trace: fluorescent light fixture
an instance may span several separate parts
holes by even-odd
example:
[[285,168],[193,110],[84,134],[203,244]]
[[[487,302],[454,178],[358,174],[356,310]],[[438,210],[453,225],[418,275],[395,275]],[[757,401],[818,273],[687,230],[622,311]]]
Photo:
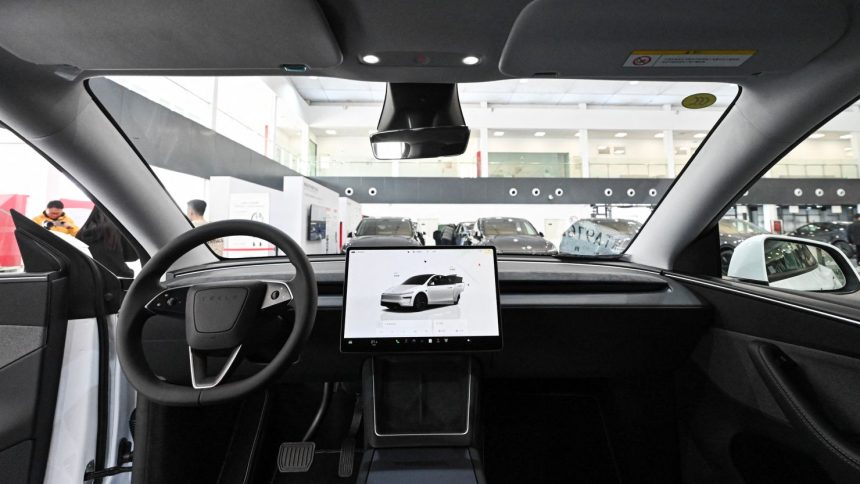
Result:
[[850,147],[846,147],[842,149],[844,149],[844,151],[849,152],[853,149]]
[[499,137],[504,136],[505,133],[502,131],[495,131],[493,134],[494,136]]
[[638,85],[640,81],[636,80],[632,80],[634,81],[629,81],[629,85]]
[[325,132],[325,134],[330,135],[336,135],[337,133],[337,131],[333,129],[326,129]]
[[654,135],[655,138],[664,138],[665,136],[664,132],[659,132]]
[[697,133],[693,135],[694,138],[701,139],[706,137],[706,133]]
[[604,145],[600,145],[599,147],[598,145],[598,150],[604,150],[608,149],[608,146]]
[[573,135],[578,138],[581,137],[581,133],[582,132],[578,131]]
[[478,64],[480,61],[479,57],[473,56],[467,56],[462,59],[463,64],[468,65],[474,65]]
[[364,55],[361,59],[363,63],[370,64],[376,64],[380,62],[380,58],[376,55],[368,54],[369,55]]
[[546,132],[542,131],[538,131],[534,133],[534,136],[538,137],[542,137],[546,135]]
[[619,138],[623,138],[627,136],[629,134],[625,132],[618,132],[616,133],[615,133],[614,137]]
[[811,139],[819,139],[824,137],[826,135],[822,133],[814,133],[808,137]]
[[845,134],[838,137],[841,139],[852,139],[852,134]]

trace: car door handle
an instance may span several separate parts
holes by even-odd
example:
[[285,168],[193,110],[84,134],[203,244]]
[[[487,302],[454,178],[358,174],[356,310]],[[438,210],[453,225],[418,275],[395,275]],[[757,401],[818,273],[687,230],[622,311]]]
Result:
[[802,435],[804,439],[814,444],[816,456],[833,477],[842,482],[857,482],[860,477],[860,448],[840,432],[838,428],[817,408],[812,399],[807,396],[800,382],[802,369],[774,344],[760,341],[752,341],[748,347],[749,353],[759,374],[782,411],[788,419],[794,429]]

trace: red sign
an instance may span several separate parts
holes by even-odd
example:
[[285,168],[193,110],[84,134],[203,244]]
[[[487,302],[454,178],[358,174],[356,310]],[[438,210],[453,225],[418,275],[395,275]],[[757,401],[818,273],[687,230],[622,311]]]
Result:
[[22,265],[22,261],[16,240],[14,234],[15,227],[11,217],[8,211],[14,209],[22,213],[26,211],[27,195],[18,194],[12,195],[6,195],[0,194],[0,267],[16,267]]
[[783,232],[783,221],[779,219],[771,220],[771,224],[770,231],[775,234],[782,234]]

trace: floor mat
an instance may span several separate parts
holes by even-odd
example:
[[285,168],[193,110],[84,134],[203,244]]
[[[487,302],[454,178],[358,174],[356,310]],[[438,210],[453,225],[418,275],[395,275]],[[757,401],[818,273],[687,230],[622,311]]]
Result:
[[618,484],[620,480],[598,400],[594,396],[558,393],[524,392],[491,390],[485,394],[483,409],[485,428],[483,443],[484,451],[484,466],[487,482],[494,484],[536,482],[548,483],[565,482],[609,483]]

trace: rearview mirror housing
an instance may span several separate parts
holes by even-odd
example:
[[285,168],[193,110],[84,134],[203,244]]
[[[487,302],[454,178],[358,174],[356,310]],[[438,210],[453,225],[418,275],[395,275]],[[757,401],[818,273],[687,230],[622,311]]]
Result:
[[378,132],[372,135],[370,139],[374,157],[381,160],[428,158],[444,156],[455,156],[464,153],[468,145],[470,130],[465,124],[459,100],[456,84],[402,83],[388,83],[383,109],[377,127]]
[[729,277],[744,281],[757,283],[773,287],[803,291],[853,291],[860,288],[860,282],[851,262],[842,251],[830,244],[788,236],[758,235],[745,240],[734,249],[727,273]]

